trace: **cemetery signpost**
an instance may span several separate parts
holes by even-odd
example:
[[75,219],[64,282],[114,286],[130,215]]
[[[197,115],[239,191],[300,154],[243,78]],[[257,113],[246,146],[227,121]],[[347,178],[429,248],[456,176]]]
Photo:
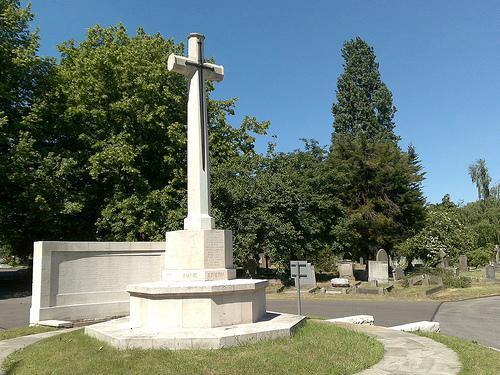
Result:
[[297,291],[297,301],[298,315],[302,315],[301,312],[300,279],[302,278],[306,278],[307,274],[305,270],[307,266],[307,261],[291,261],[290,263],[291,277],[295,279],[295,284]]

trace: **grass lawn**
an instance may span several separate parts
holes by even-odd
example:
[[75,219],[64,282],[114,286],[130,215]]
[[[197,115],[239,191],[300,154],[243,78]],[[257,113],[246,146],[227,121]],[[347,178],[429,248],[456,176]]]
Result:
[[17,328],[5,330],[0,330],[0,341],[17,337],[40,333],[52,331],[56,329],[51,327],[33,326],[35,327],[27,327]]
[[229,374],[233,375],[264,374],[352,374],[369,367],[381,360],[384,352],[382,344],[363,334],[325,323],[309,320],[292,338],[280,339],[241,346],[216,350],[179,351],[159,350],[132,350],[120,351],[87,336],[80,330],[47,339],[10,355],[4,364],[5,370],[10,374],[152,374]]
[[490,349],[476,343],[450,336],[443,335],[435,333],[418,333],[421,335],[442,343],[449,347],[457,353],[462,364],[463,368],[459,374],[462,375],[487,375],[500,374],[500,352]]

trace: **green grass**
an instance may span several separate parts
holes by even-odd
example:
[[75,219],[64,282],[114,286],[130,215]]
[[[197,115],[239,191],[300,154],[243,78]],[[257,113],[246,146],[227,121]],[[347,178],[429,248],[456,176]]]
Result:
[[418,333],[421,335],[427,337],[444,344],[457,353],[461,362],[463,367],[459,374],[462,375],[487,375],[500,374],[500,352],[488,348],[473,342],[450,336],[434,333]]
[[119,351],[95,339],[88,337],[80,330],[47,339],[10,355],[4,364],[5,370],[10,374],[110,374],[204,374],[208,375],[223,374],[239,375],[262,374],[352,374],[369,367],[381,360],[384,352],[382,344],[363,334],[333,325],[315,321],[308,321],[293,337],[235,347],[216,350],[198,350],[180,351],[158,350],[133,350]]
[[34,326],[32,327],[27,327],[17,328],[5,330],[0,330],[0,341],[22,336],[24,336],[39,333],[47,332],[55,330],[55,328],[50,327]]

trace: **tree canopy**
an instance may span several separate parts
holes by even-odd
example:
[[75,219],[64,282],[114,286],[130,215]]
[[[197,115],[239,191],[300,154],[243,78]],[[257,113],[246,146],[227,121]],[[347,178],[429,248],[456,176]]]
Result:
[[397,140],[398,138],[393,131],[395,124],[393,120],[396,109],[392,101],[392,93],[381,80],[378,63],[373,48],[366,42],[359,37],[345,42],[341,51],[344,62],[344,70],[337,82],[336,102],[332,107],[332,112],[334,116],[334,134],[364,135],[369,138]]
[[331,151],[329,159],[332,187],[335,196],[339,198],[346,214],[336,231],[338,236],[342,236],[342,250],[354,257],[361,255],[367,258],[374,255],[376,249],[382,247],[391,251],[395,245],[417,231],[423,220],[425,200],[422,193],[421,183],[424,175],[414,146],[410,146],[407,152],[403,152],[397,144],[398,136],[393,132],[395,125],[393,119],[396,109],[392,102],[392,93],[381,80],[374,49],[359,37],[344,43],[342,54],[344,61],[344,71],[338,80],[337,93],[337,102],[333,104],[332,110],[334,117]]

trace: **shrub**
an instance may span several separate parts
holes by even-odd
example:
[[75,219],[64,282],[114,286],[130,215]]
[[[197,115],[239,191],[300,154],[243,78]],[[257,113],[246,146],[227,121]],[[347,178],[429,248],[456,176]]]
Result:
[[493,253],[492,248],[494,247],[481,247],[467,252],[468,265],[470,266],[481,267],[487,265],[491,257],[492,259],[493,257]]

